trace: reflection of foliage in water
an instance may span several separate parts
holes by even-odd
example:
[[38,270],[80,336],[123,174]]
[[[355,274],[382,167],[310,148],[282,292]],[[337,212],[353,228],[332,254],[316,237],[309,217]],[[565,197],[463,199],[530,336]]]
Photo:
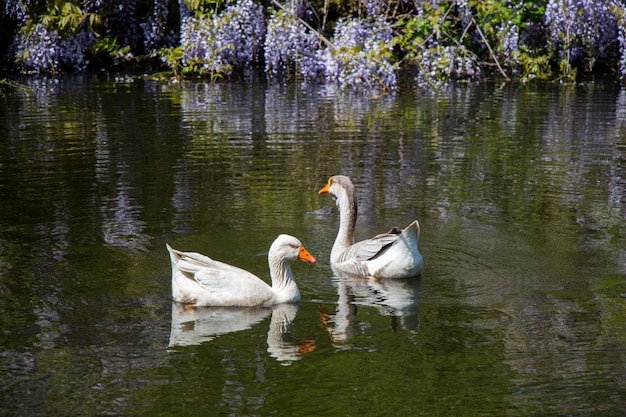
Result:
[[[68,76],[58,79],[28,79],[28,87],[4,90],[2,122],[9,132],[2,153],[0,264],[4,334],[1,364],[11,381],[3,387],[8,411],[75,415],[78,405],[99,414],[152,414],[204,409],[209,413],[269,414],[275,410],[343,410],[355,404],[355,392],[367,392],[369,400],[356,405],[362,413],[412,415],[423,403],[440,405],[446,411],[506,407],[521,415],[559,412],[563,404],[597,407],[606,416],[619,407],[624,386],[624,221],[626,214],[626,167],[624,163],[625,93],[606,86],[549,89],[466,86],[426,95],[406,90],[374,99],[356,94],[338,96],[311,86],[276,83],[266,90],[252,84],[157,83],[110,80],[88,87]],[[390,319],[368,303],[358,304],[357,332],[339,352],[320,325],[317,313],[333,313],[336,294],[322,268],[301,282],[309,301],[302,303],[293,328],[294,339],[315,339],[318,350],[285,371],[268,354],[266,327],[172,354],[165,351],[169,333],[168,266],[162,242],[176,237],[194,248],[204,245],[232,250],[232,257],[278,230],[297,229],[323,253],[336,231],[324,216],[318,220],[305,213],[323,205],[316,192],[329,174],[348,172],[359,186],[366,232],[416,216],[423,222],[423,247],[429,259],[415,330],[393,333]],[[244,253],[241,259],[265,269],[265,258]],[[308,388],[293,399],[293,377]],[[197,403],[180,405],[181,394]],[[46,402],[22,394],[45,394]],[[398,410],[397,395],[407,411]],[[441,250],[463,254],[455,258]]]

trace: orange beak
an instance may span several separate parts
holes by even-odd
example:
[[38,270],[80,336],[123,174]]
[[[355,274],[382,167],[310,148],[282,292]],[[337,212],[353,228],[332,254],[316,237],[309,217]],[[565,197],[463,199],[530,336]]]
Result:
[[303,247],[305,246],[300,246],[299,252],[298,255],[298,259],[311,264],[316,262],[316,259]]
[[331,179],[329,178],[328,182],[323,188],[319,190],[318,194],[320,195],[322,194],[329,193],[329,187],[331,184]]

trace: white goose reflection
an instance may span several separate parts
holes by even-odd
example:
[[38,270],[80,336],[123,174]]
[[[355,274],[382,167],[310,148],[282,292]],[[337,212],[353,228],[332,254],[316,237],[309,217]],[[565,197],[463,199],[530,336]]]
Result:
[[172,302],[172,311],[171,330],[169,342],[169,347],[197,345],[210,341],[224,334],[246,330],[265,319],[271,313],[271,318],[267,335],[268,351],[270,355],[279,361],[294,361],[299,359],[302,349],[293,340],[290,333],[293,321],[296,316],[299,306],[295,304],[281,304],[270,307],[202,307],[186,305],[181,303]]
[[405,330],[415,330],[418,325],[418,310],[417,299],[421,286],[421,277],[402,279],[388,279],[358,278],[335,275],[333,281],[337,287],[338,299],[335,313],[324,317],[325,326],[334,342],[345,342],[359,333],[360,329],[357,319],[358,305],[375,307],[382,315],[390,317],[390,324],[392,331],[397,332],[398,326]]

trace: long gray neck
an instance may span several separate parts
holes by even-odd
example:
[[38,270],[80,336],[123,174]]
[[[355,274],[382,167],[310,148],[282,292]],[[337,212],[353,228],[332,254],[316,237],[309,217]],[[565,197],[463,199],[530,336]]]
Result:
[[339,229],[333,249],[336,247],[344,249],[354,243],[354,236],[357,214],[357,205],[356,196],[347,192],[342,192],[337,198],[336,203],[340,212]]

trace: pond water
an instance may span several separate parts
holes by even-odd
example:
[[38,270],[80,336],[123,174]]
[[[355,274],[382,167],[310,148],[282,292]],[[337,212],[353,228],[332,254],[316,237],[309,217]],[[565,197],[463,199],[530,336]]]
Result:
[[[0,364],[1,414],[38,416],[131,415],[169,416],[224,415],[392,415],[396,416],[437,415],[625,415],[626,407],[626,88],[609,81],[577,86],[491,84],[454,87],[434,95],[403,86],[395,94],[365,97],[295,84],[268,85],[264,80],[247,79],[237,83],[157,82],[135,78],[85,77],[24,79],[0,90],[0,312]],[[170,267],[165,242],[181,250],[197,251],[268,278],[267,249],[279,233],[295,234],[318,260],[317,265],[294,264],[293,271],[303,297],[301,303],[273,308],[184,308],[171,302]],[[332,275],[328,258],[338,225],[338,212],[329,196],[316,194],[331,175],[340,173],[352,177],[359,197],[358,240],[419,219],[421,226],[420,249],[426,264],[421,278],[391,281],[341,278]]]

